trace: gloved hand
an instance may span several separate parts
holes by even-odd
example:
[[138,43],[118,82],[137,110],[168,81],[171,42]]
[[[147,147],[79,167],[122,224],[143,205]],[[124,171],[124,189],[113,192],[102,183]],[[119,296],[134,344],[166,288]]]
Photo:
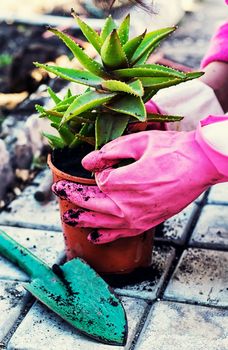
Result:
[[201,67],[204,68],[210,63],[214,61],[217,61],[228,62],[228,22],[225,23],[219,27],[214,36],[212,37],[208,51],[203,59],[201,63]]
[[[87,238],[97,244],[109,242],[122,237],[137,235],[162,222],[180,211],[196,198],[211,185],[228,180],[228,156],[218,151],[207,143],[202,134],[203,127],[208,124],[228,120],[228,117],[215,117],[211,116],[201,122],[196,131],[188,132],[156,131],[147,131],[121,137],[107,144],[99,151],[92,152],[83,159],[83,165],[86,169],[95,173],[97,186],[87,186],[79,185],[65,181],[60,181],[53,185],[53,190],[55,194],[79,206],[80,208],[66,212],[63,219],[68,224],[74,226],[98,228],[95,232]],[[131,164],[119,167],[114,166],[124,159],[134,160]]]

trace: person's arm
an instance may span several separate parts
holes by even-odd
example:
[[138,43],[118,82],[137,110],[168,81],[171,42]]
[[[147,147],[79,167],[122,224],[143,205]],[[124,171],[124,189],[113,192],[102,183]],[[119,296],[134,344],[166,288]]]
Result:
[[201,77],[201,81],[202,81],[213,89],[225,113],[228,111],[228,100],[227,96],[228,86],[228,22],[221,25],[216,32],[212,38],[210,42],[209,48],[201,63],[201,66],[205,72],[204,76]]
[[228,63],[224,62],[214,61],[209,64],[204,69],[205,73],[200,79],[201,81],[212,88],[221,106],[225,113],[228,112]]
[[[157,106],[158,111],[163,114],[183,115],[185,118],[180,122],[167,124],[167,130],[184,130],[186,131],[195,130],[199,120],[204,118],[211,114],[220,115],[228,111],[228,100],[227,96],[228,86],[228,21],[220,26],[210,41],[209,48],[203,59],[202,58],[201,68],[205,73],[201,78],[159,91],[158,94],[153,97],[153,101]],[[150,103],[152,102],[148,102],[148,110]]]

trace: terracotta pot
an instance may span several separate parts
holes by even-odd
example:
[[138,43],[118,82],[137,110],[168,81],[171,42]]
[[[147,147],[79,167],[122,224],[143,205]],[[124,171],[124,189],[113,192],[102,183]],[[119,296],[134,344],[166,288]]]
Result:
[[[110,243],[99,245],[95,245],[87,240],[87,235],[92,231],[86,228],[72,227],[62,222],[62,225],[65,242],[67,260],[77,257],[83,258],[86,261],[99,273],[117,273],[119,274],[128,273],[139,267],[148,267],[151,263],[151,259],[153,244],[154,229],[149,230],[138,236],[127,238],[122,238]],[[59,169],[54,166],[51,160],[51,154],[48,157],[48,164],[53,174],[53,178],[54,182],[62,179],[82,184],[91,185],[95,185],[95,180],[72,176],[59,170]],[[76,208],[76,206],[64,200],[60,199],[59,201],[61,218],[64,212],[72,208]]]

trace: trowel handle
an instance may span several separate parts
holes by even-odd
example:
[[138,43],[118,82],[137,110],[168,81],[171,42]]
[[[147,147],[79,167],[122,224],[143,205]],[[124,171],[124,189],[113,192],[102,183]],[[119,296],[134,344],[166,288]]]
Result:
[[46,270],[47,266],[27,249],[15,241],[3,231],[0,229],[0,254],[18,266],[27,274],[31,277],[38,277],[44,275]]

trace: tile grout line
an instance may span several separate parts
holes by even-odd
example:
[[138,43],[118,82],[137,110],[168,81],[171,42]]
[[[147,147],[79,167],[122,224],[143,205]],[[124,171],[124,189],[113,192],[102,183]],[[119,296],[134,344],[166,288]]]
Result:
[[30,310],[33,306],[35,304],[36,300],[28,291],[27,294],[28,301],[27,301],[23,310],[17,319],[16,319],[14,324],[9,331],[5,337],[3,338],[2,343],[6,350],[8,348],[8,344],[10,340],[24,319],[27,315]]
[[210,188],[204,195],[203,199],[202,200],[198,205],[197,203],[197,208],[194,214],[190,220],[191,220],[190,224],[189,225],[188,230],[184,244],[180,245],[173,245],[173,246],[175,250],[175,257],[173,262],[170,267],[163,284],[158,294],[158,298],[162,300],[163,300],[164,294],[165,291],[170,281],[184,251],[189,248],[189,242],[191,238],[194,229],[197,223],[203,208],[207,202],[208,194],[209,196]]
[[227,306],[220,306],[216,305],[208,304],[197,302],[192,302],[188,300],[185,301],[181,300],[172,299],[167,297],[167,298],[158,301],[169,302],[181,304],[203,307],[206,307],[210,309],[212,308],[212,309],[214,308],[222,310],[227,310]]
[[[152,307],[156,302],[156,300],[155,300],[152,302],[145,299],[143,300],[148,303],[142,316],[138,327],[136,330],[134,337],[128,350],[134,350],[138,340],[141,334],[144,327],[145,327],[148,316],[152,308]],[[136,299],[138,299],[137,297]]]

